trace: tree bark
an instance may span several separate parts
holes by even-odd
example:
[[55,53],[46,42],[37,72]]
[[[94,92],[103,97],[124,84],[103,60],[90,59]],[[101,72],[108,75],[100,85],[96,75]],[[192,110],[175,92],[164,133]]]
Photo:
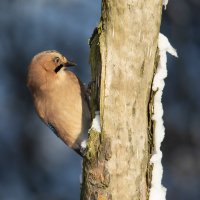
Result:
[[102,12],[100,24],[95,30],[91,38],[90,43],[91,50],[90,55],[90,62],[92,70],[92,96],[91,101],[93,117],[94,111],[100,109],[101,127],[101,134],[91,129],[88,142],[87,151],[83,164],[83,179],[81,195],[81,200],[127,200],[148,199],[149,190],[151,178],[151,168],[149,161],[153,148],[152,136],[153,132],[153,124],[151,120],[152,110],[153,93],[151,89],[154,72],[157,65],[157,42],[160,26],[162,7],[162,0],[142,0],[138,1],[128,0],[124,1],[112,0],[102,0]]

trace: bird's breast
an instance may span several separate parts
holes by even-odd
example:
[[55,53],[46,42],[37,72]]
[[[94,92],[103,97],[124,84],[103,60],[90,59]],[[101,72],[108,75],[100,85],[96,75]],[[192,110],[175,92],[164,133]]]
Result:
[[64,140],[64,142],[71,146],[78,141],[86,137],[87,133],[90,123],[90,117],[89,110],[87,104],[81,94],[81,89],[79,84],[73,85],[73,81],[69,86],[64,83],[52,89],[52,91],[46,96],[45,107],[45,122],[52,125],[56,131],[59,137]]

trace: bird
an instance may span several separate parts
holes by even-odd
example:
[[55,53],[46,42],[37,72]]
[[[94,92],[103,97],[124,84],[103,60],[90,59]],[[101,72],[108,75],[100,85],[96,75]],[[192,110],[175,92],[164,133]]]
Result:
[[28,67],[27,80],[27,85],[32,95],[34,105],[37,113],[40,118],[68,147],[70,147],[80,155],[83,156],[85,146],[85,142],[87,139],[88,133],[91,123],[91,118],[89,102],[87,93],[85,88],[83,84],[76,75],[72,72],[68,70],[68,67],[77,65],[70,61],[64,56],[59,52],[55,50],[46,50],[48,51],[43,51],[35,55],[32,59]]

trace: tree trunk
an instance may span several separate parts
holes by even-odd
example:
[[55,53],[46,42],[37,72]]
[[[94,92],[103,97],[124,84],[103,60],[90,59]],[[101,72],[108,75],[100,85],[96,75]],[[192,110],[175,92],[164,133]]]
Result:
[[90,55],[90,61],[92,69],[92,96],[91,101],[93,117],[94,111],[100,108],[101,128],[102,129],[100,134],[91,128],[87,148],[87,152],[83,164],[83,179],[81,195],[81,200],[127,200],[148,199],[149,190],[151,178],[151,168],[149,161],[153,148],[152,136],[153,132],[153,124],[151,120],[153,93],[151,89],[153,77],[156,65],[157,55],[157,41],[160,28],[162,5],[162,0],[135,1],[131,0],[122,1],[114,0],[102,0],[102,14],[99,26],[96,28],[90,41],[91,50]]

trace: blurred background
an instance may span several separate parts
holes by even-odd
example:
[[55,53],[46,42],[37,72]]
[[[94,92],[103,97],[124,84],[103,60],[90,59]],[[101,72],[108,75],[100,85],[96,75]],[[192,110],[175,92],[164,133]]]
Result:
[[[27,66],[34,55],[42,50],[55,49],[61,52],[70,59],[76,61],[79,66],[74,70],[83,82],[88,83],[90,75],[90,70],[88,62],[89,50],[88,41],[94,28],[99,23],[101,0],[56,0],[1,0],[0,5],[0,200],[79,200],[80,188],[81,160],[74,152],[66,147],[38,118],[34,110],[29,92],[26,86],[26,78]],[[171,43],[178,51],[179,59],[168,56],[168,76],[163,98],[165,114],[164,115],[166,131],[166,136],[162,146],[163,152],[164,175],[163,184],[168,188],[167,199],[172,200],[200,200],[200,194],[200,88],[200,6],[200,0],[170,0],[166,11],[163,12],[161,32],[168,36]]]

